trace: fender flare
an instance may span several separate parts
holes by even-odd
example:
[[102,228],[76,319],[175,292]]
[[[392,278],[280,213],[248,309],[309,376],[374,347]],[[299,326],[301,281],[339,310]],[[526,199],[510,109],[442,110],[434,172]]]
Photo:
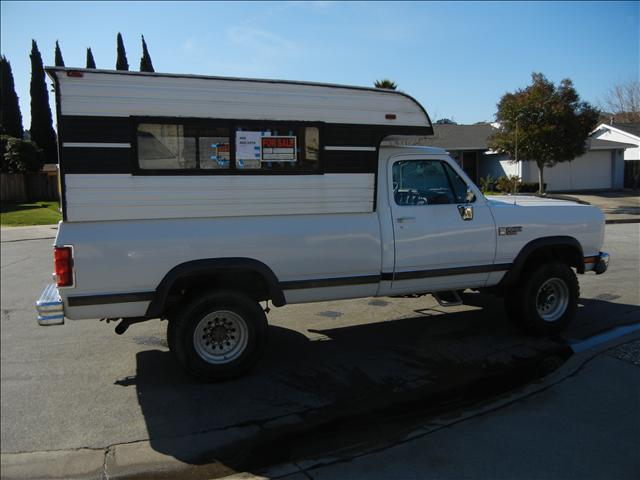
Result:
[[286,301],[278,280],[275,274],[266,264],[254,259],[238,257],[231,257],[227,258],[202,259],[185,262],[174,267],[167,273],[157,287],[145,315],[149,318],[154,318],[161,315],[165,306],[168,294],[172,287],[178,279],[195,275],[237,272],[249,272],[258,274],[265,280],[273,304],[278,307],[285,305]]
[[584,265],[583,260],[584,256],[582,247],[579,241],[573,237],[567,236],[552,236],[535,239],[526,244],[520,251],[516,257],[510,269],[505,275],[501,281],[499,286],[511,286],[517,281],[527,261],[531,255],[539,249],[558,246],[566,247],[570,247],[575,250],[576,258],[576,266],[578,273],[584,273]]

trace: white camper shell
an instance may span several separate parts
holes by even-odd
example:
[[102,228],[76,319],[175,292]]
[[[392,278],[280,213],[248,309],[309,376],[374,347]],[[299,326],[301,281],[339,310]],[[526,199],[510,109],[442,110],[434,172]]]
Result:
[[605,218],[597,208],[563,199],[517,198],[486,198],[443,149],[384,147],[385,137],[432,135],[432,125],[424,108],[410,96],[398,91],[313,83],[61,68],[46,68],[56,89],[62,217],[54,247],[56,283],[46,288],[37,304],[40,325],[61,324],[66,319],[122,319],[115,332],[123,333],[130,324],[156,318],[168,319],[168,345],[182,366],[198,379],[215,380],[239,376],[257,362],[266,344],[266,316],[259,302],[270,301],[275,305],[373,296],[434,294],[443,305],[458,304],[464,288],[485,289],[506,297],[508,315],[528,330],[548,334],[563,329],[575,314],[579,289],[574,271],[604,273],[609,256],[601,251]]
[[[64,221],[79,221],[230,216],[373,212],[375,177],[378,147],[387,135],[427,135],[433,132],[428,115],[420,104],[404,93],[387,90],[322,84],[131,72],[48,68],[47,72],[56,85]],[[267,148],[248,151],[246,142],[253,142],[261,136],[280,137],[290,148],[266,153]]]

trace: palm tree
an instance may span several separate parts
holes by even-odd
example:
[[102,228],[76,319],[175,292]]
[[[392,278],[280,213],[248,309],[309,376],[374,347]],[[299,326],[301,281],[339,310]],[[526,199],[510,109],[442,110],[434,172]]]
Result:
[[375,88],[397,90],[397,84],[393,81],[389,79],[383,79],[379,80],[376,80],[374,83]]

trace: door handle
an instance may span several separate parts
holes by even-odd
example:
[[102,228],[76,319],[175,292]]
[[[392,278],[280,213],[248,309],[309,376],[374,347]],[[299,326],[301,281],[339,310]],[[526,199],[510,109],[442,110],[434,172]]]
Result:
[[396,219],[397,223],[414,223],[415,221],[415,217],[400,217]]

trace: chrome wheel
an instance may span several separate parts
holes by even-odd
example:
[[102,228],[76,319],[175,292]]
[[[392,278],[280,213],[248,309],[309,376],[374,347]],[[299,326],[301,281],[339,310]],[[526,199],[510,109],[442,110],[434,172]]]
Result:
[[558,278],[550,278],[541,285],[536,295],[536,307],[538,315],[546,322],[552,322],[557,320],[564,314],[568,307],[570,298],[569,289],[565,282]]
[[201,319],[195,329],[193,338],[195,350],[202,359],[211,364],[222,364],[232,362],[242,354],[248,344],[248,329],[247,324],[241,316],[233,312],[222,310],[210,313]]

